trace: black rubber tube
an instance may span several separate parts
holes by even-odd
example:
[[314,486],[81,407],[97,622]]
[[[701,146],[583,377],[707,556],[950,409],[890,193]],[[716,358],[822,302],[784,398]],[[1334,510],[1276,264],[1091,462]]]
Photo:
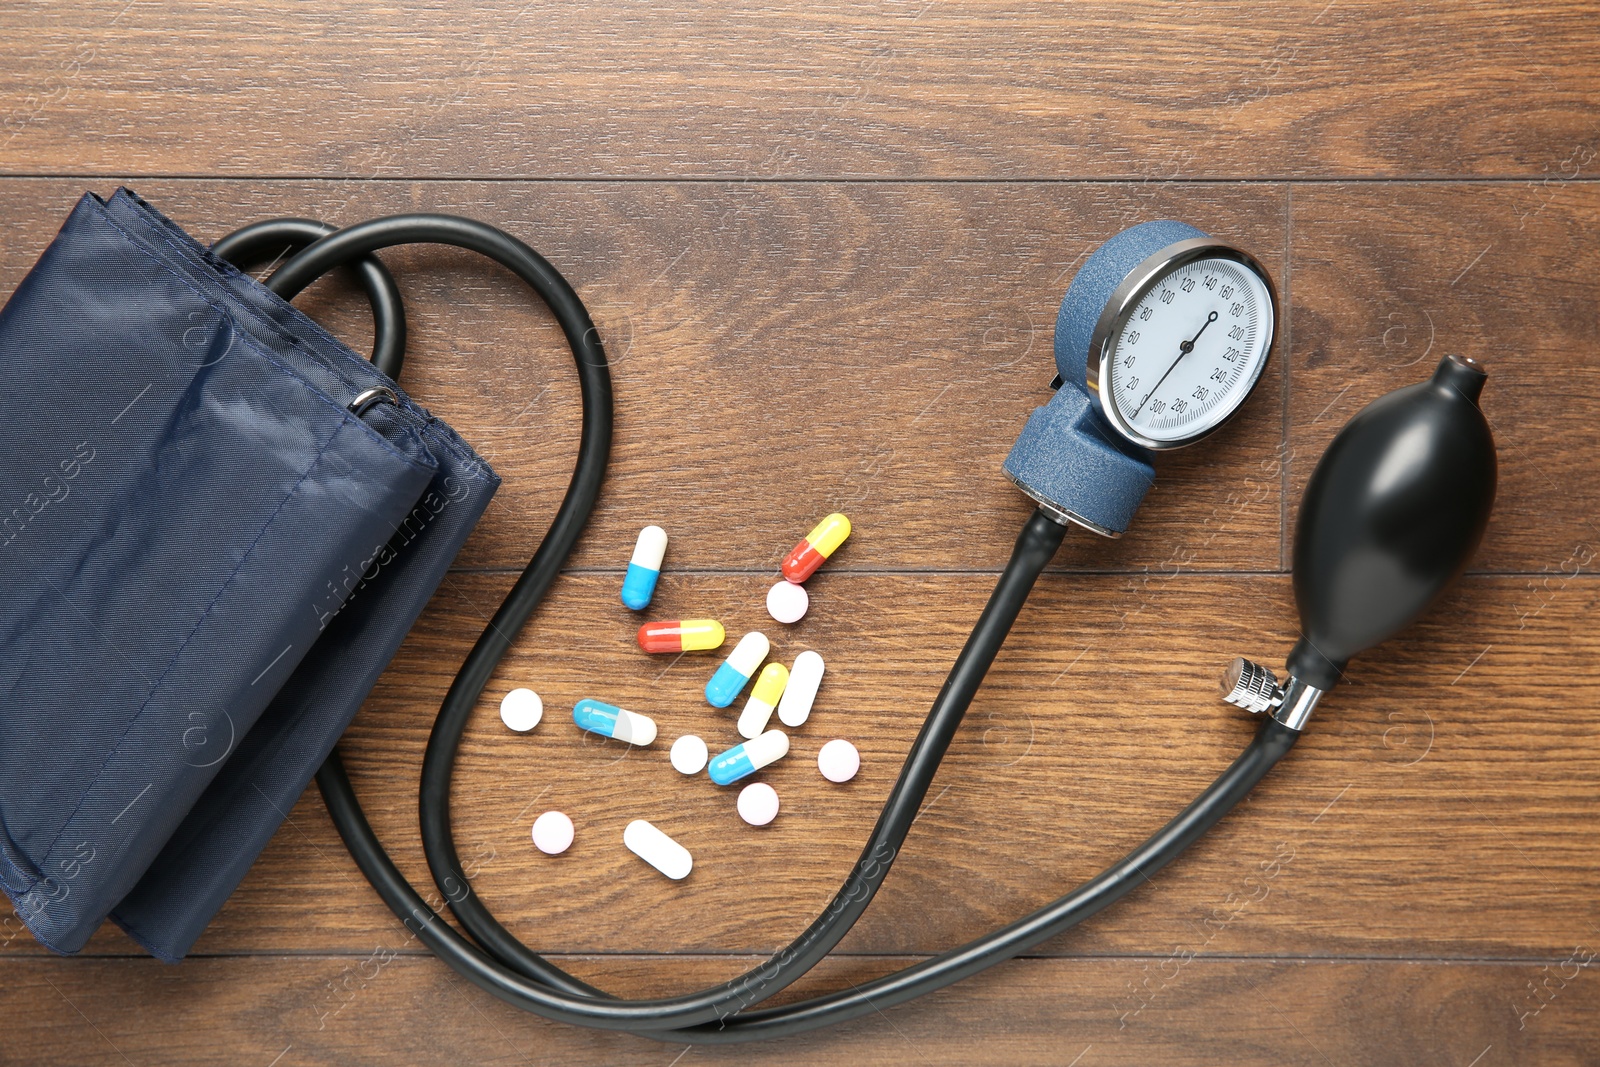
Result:
[[429,865],[445,901],[480,944],[473,944],[443,921],[398,871],[370,828],[336,753],[319,770],[318,783],[346,846],[381,896],[422,942],[465,977],[503,1000],[550,1018],[598,1028],[625,1030],[673,1042],[730,1043],[803,1032],[908,1000],[1016,955],[1088,918],[1146,881],[1223,816],[1293,745],[1296,733],[1268,720],[1242,755],[1188,808],[1120,862],[1059,900],[982,939],[856,988],[773,1009],[744,1011],[785,987],[823,958],[863,912],[893,863],[956,729],[1042,569],[1060,544],[1065,528],[1038,511],[1020,533],[1013,555],[936,700],[857,864],[830,906],[797,940],[767,963],[728,983],[679,997],[625,1001],[611,997],[556,967],[513,938],[484,907],[462,872],[450,829],[449,792],[453,761],[467,720],[496,665],[557,575],[596,500],[611,439],[610,385],[604,353],[583,305],[558,273],[531,249],[495,228],[452,216],[416,215],[373,220],[326,237],[284,265],[268,284],[283,296],[292,296],[329,269],[395,243],[445,243],[478,251],[506,265],[531,285],[551,307],[574,350],[583,396],[583,434],[572,482],[547,536],[463,665],[441,708],[425,756],[419,807]]
[[[377,258],[369,255],[360,258],[352,264],[371,304],[374,318],[374,341],[370,360],[390,379],[398,381],[401,373],[406,343],[406,327],[402,300],[393,276]],[[210,247],[212,254],[246,270],[266,258],[295,252],[336,231],[336,227],[316,220],[300,218],[277,218],[253,224],[228,234]]]

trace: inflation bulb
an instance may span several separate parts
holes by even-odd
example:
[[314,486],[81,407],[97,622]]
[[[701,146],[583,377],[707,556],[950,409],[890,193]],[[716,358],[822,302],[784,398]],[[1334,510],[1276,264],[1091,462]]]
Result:
[[1495,495],[1497,464],[1492,432],[1477,403],[1487,376],[1471,359],[1447,355],[1429,380],[1385,394],[1364,408],[1335,437],[1312,472],[1299,512],[1293,552],[1293,579],[1302,635],[1288,657],[1289,682],[1281,687],[1272,671],[1242,658],[1233,660],[1221,681],[1223,700],[1302,731],[1321,695],[1336,685],[1349,659],[1391,637],[1420,615],[1461,574],[1483,537]]
[[1484,536],[1495,494],[1498,467],[1492,432],[1477,403],[1487,374],[1469,358],[1446,356],[1429,380],[1382,395],[1357,414],[1335,437],[1312,473],[1300,508],[1293,551],[1293,582],[1303,635],[1288,657],[1289,674],[1321,690],[1333,688],[1349,659],[1395,634],[1421,614],[1462,572]]

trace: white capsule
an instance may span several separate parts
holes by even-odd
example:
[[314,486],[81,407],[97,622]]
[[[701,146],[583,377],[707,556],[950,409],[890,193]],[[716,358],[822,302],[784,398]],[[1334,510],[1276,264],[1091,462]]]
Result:
[[807,721],[824,673],[824,661],[818,653],[807,650],[798,656],[790,673],[789,679],[777,709],[777,715],[783,724],[792,728],[801,726]]
[[681,880],[689,874],[692,868],[692,856],[686,849],[648,821],[635,819],[626,826],[623,837],[624,843],[627,848],[661,873],[674,880]]

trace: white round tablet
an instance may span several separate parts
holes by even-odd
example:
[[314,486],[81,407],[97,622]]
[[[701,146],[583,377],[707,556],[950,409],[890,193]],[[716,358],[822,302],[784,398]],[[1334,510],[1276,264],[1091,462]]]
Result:
[[670,751],[670,760],[674,769],[685,775],[695,775],[704,768],[708,760],[708,745],[697,735],[683,735],[674,742]]
[[851,780],[859,770],[860,758],[858,751],[851,742],[841,739],[835,739],[826,743],[818,753],[818,767],[824,777],[833,782],[842,783]]
[[804,586],[784,580],[772,586],[767,595],[766,602],[767,609],[772,617],[781,623],[790,624],[798,621],[807,613],[809,598]]
[[531,834],[533,842],[540,851],[550,855],[561,854],[569,848],[574,838],[574,827],[569,817],[563,813],[552,810],[542,814],[533,824]]
[[752,826],[763,826],[771,823],[778,813],[780,805],[777,793],[771,786],[764,783],[754,783],[744,788],[737,799],[737,810],[743,820]]
[[501,702],[500,713],[503,722],[510,730],[524,732],[531,730],[538,725],[542,718],[543,706],[542,700],[536,692],[526,688],[516,688],[507,693]]

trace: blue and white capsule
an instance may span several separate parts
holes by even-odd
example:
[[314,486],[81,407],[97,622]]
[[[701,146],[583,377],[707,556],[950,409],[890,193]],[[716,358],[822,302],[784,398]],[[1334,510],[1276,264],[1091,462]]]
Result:
[[705,694],[707,700],[713,707],[724,708],[730,705],[739,694],[766,657],[770,649],[769,639],[759,631],[753,631],[744,635],[706,685]]
[[662,562],[668,541],[667,534],[660,526],[650,525],[641,530],[622,585],[621,599],[625,606],[636,611],[642,610],[650,604],[659,578]]
[[733,748],[711,760],[708,770],[711,780],[718,785],[729,785],[751,775],[786,755],[789,749],[789,737],[783,731],[774,729],[766,732]]
[[576,725],[586,731],[605,737],[613,738],[638,746],[649,746],[657,737],[657,724],[649,717],[591,699],[582,699],[573,708],[573,719]]

